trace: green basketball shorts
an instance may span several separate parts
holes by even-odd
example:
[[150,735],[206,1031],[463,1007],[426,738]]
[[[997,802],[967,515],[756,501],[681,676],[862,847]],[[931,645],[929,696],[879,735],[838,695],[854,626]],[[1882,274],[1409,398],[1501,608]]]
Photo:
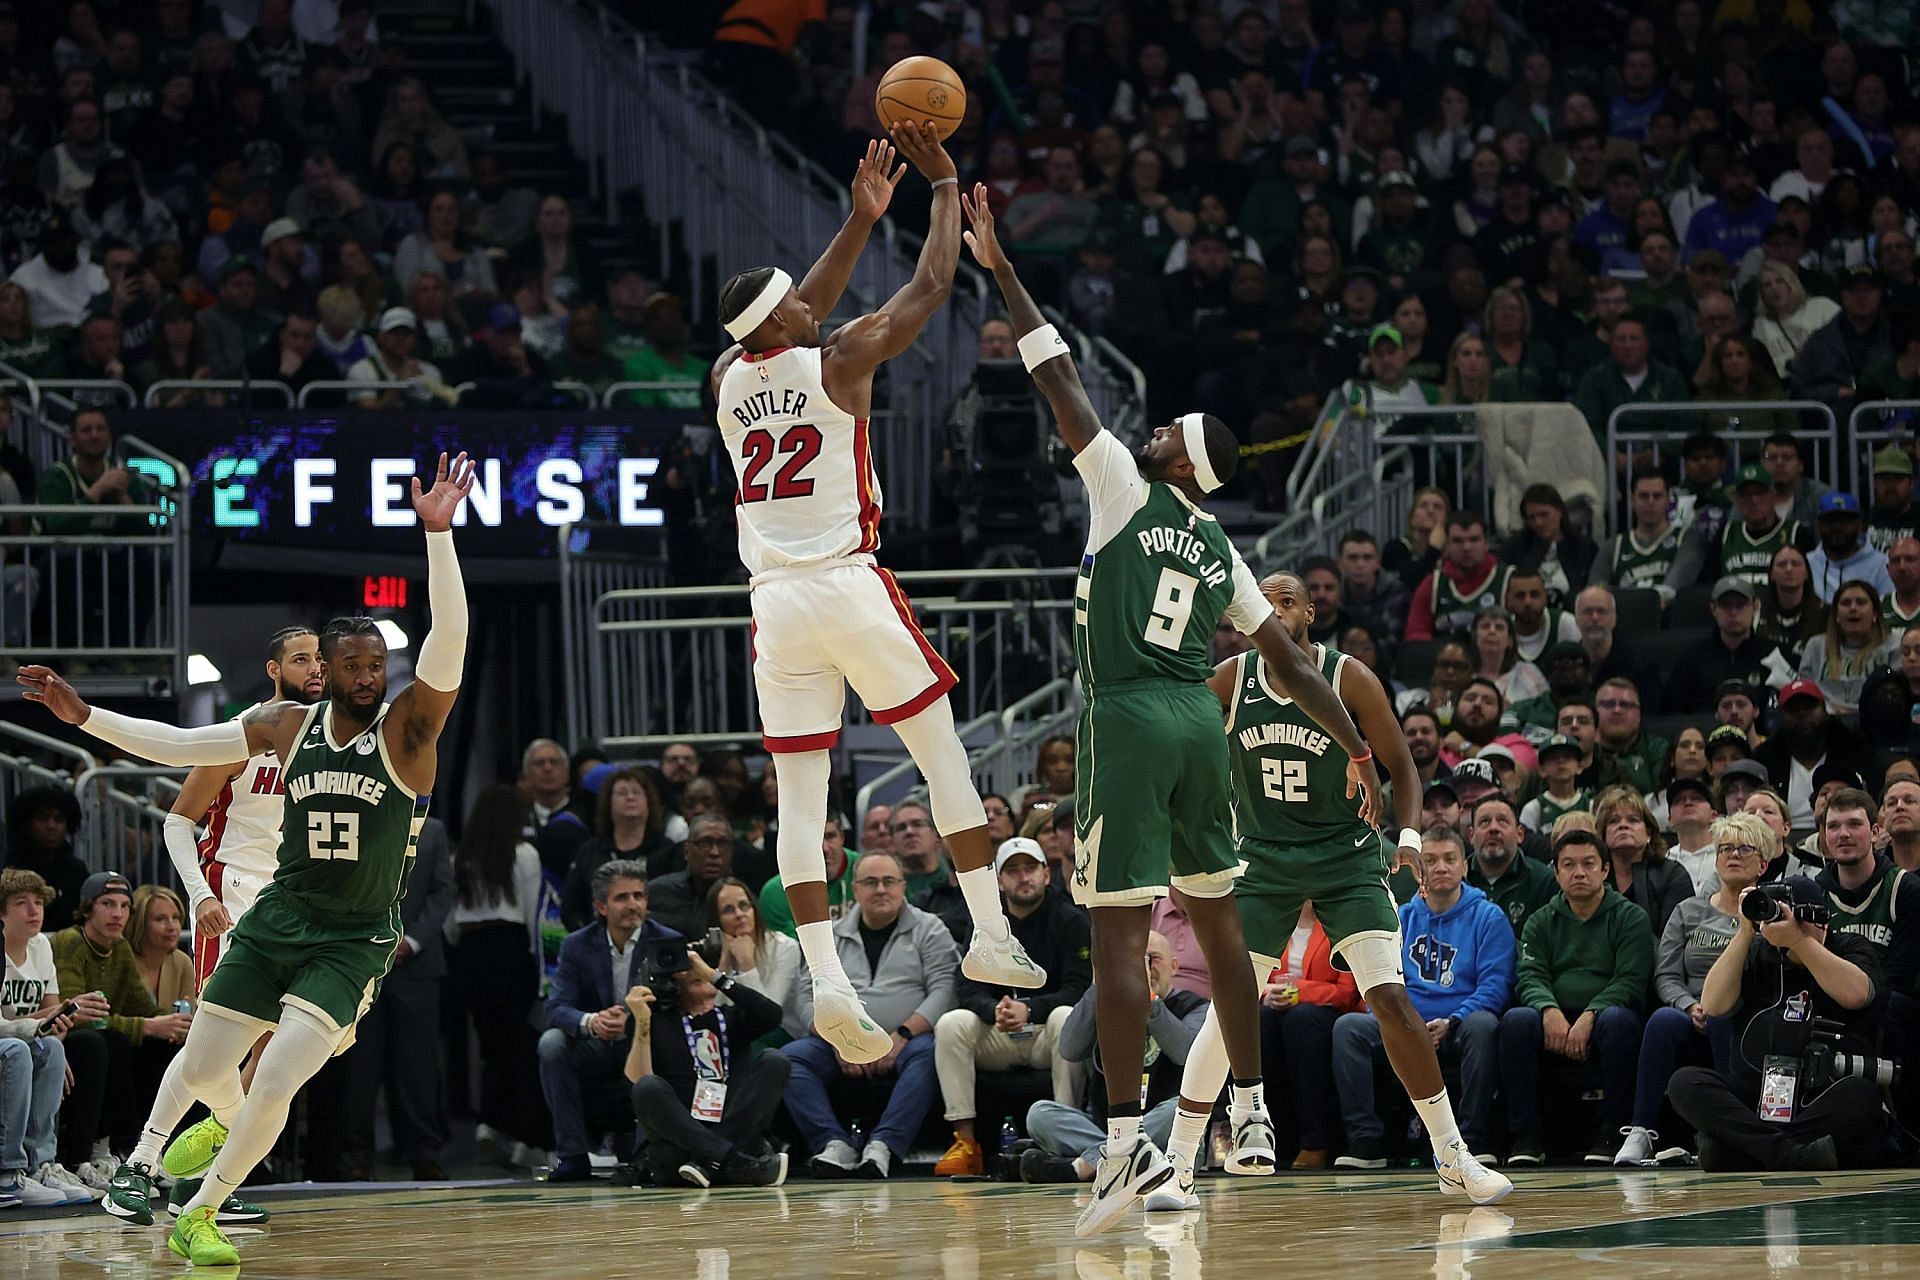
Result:
[[400,935],[396,919],[327,921],[313,915],[277,885],[270,884],[230,933],[222,960],[201,994],[203,1005],[264,1028],[278,1023],[283,1006],[305,1010],[342,1037],[336,1053],[351,1045],[351,1030],[372,1004],[397,951]]

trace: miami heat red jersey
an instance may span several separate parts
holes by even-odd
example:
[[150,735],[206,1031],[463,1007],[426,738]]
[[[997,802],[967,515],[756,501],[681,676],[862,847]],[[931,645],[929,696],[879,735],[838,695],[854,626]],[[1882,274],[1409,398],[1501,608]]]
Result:
[[207,814],[207,829],[199,845],[200,862],[211,883],[215,866],[229,868],[263,880],[271,878],[277,865],[285,800],[281,760],[270,750],[248,760],[237,777],[224,787]]
[[829,400],[821,381],[821,349],[789,347],[740,357],[725,373],[718,393],[718,423],[738,477],[737,508],[740,557],[750,573],[830,561],[877,549],[882,496],[870,454],[868,421],[854,418]]

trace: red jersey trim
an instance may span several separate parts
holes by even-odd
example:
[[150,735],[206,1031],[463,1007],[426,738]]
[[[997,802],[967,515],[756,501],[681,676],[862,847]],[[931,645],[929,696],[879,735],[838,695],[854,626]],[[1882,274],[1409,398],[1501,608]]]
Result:
[[198,851],[203,868],[218,866],[215,857],[221,846],[228,820],[228,812],[233,799],[233,781],[229,780],[222,788],[209,812],[207,833],[198,845]]
[[842,731],[838,728],[823,733],[780,737],[763,734],[763,745],[768,752],[775,754],[788,754],[830,749],[837,743]]
[[897,614],[923,655],[934,678],[930,685],[908,702],[886,709],[869,709],[875,723],[892,724],[910,718],[926,708],[957,686],[958,678],[950,666],[927,639],[915,620],[909,599],[890,571],[875,566],[874,571],[879,575]]
[[740,359],[749,363],[763,362],[794,348],[789,345],[777,347],[756,353],[743,352]]
[[858,520],[861,536],[856,553],[869,553],[878,549],[881,508],[875,497],[868,418],[856,418],[854,424],[854,455],[858,504]]

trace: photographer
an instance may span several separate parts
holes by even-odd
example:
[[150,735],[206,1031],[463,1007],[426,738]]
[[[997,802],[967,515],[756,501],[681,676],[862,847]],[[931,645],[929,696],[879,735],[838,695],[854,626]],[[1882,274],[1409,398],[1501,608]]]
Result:
[[1700,1166],[1715,1171],[1735,1169],[1800,1170],[1866,1166],[1879,1154],[1883,1126],[1881,1089],[1871,1080],[1833,1069],[1836,1054],[1874,1054],[1885,1016],[1886,996],[1879,957],[1863,937],[1827,929],[1827,900],[1812,880],[1794,876],[1780,883],[1744,889],[1734,937],[1708,973],[1699,999],[1706,1016],[1734,1019],[1732,1050],[1726,1074],[1703,1067],[1681,1067],[1669,1083],[1668,1096],[1676,1112],[1698,1131]]
[[[787,1154],[756,1156],[787,1086],[790,1061],[777,1051],[752,1055],[752,1042],[781,1025],[781,1007],[730,975],[718,975],[697,948],[686,948],[683,967],[629,991],[624,1001],[636,1028],[623,1070],[631,1082],[634,1116],[649,1139],[648,1150],[655,1177],[663,1185],[779,1186],[787,1173]],[[733,1002],[725,1011],[716,1006],[719,993]]]

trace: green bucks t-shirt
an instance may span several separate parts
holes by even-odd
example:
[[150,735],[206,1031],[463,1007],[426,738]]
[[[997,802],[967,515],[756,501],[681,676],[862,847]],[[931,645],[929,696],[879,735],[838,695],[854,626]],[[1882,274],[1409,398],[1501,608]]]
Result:
[[1201,684],[1211,675],[1210,648],[1213,631],[1224,615],[1244,634],[1254,631],[1274,612],[1232,543],[1215,519],[1170,485],[1144,479],[1132,455],[1104,428],[1074,460],[1089,493],[1091,515],[1088,540],[1075,587],[1075,640],[1078,671],[1088,695],[1117,683],[1150,680]]

